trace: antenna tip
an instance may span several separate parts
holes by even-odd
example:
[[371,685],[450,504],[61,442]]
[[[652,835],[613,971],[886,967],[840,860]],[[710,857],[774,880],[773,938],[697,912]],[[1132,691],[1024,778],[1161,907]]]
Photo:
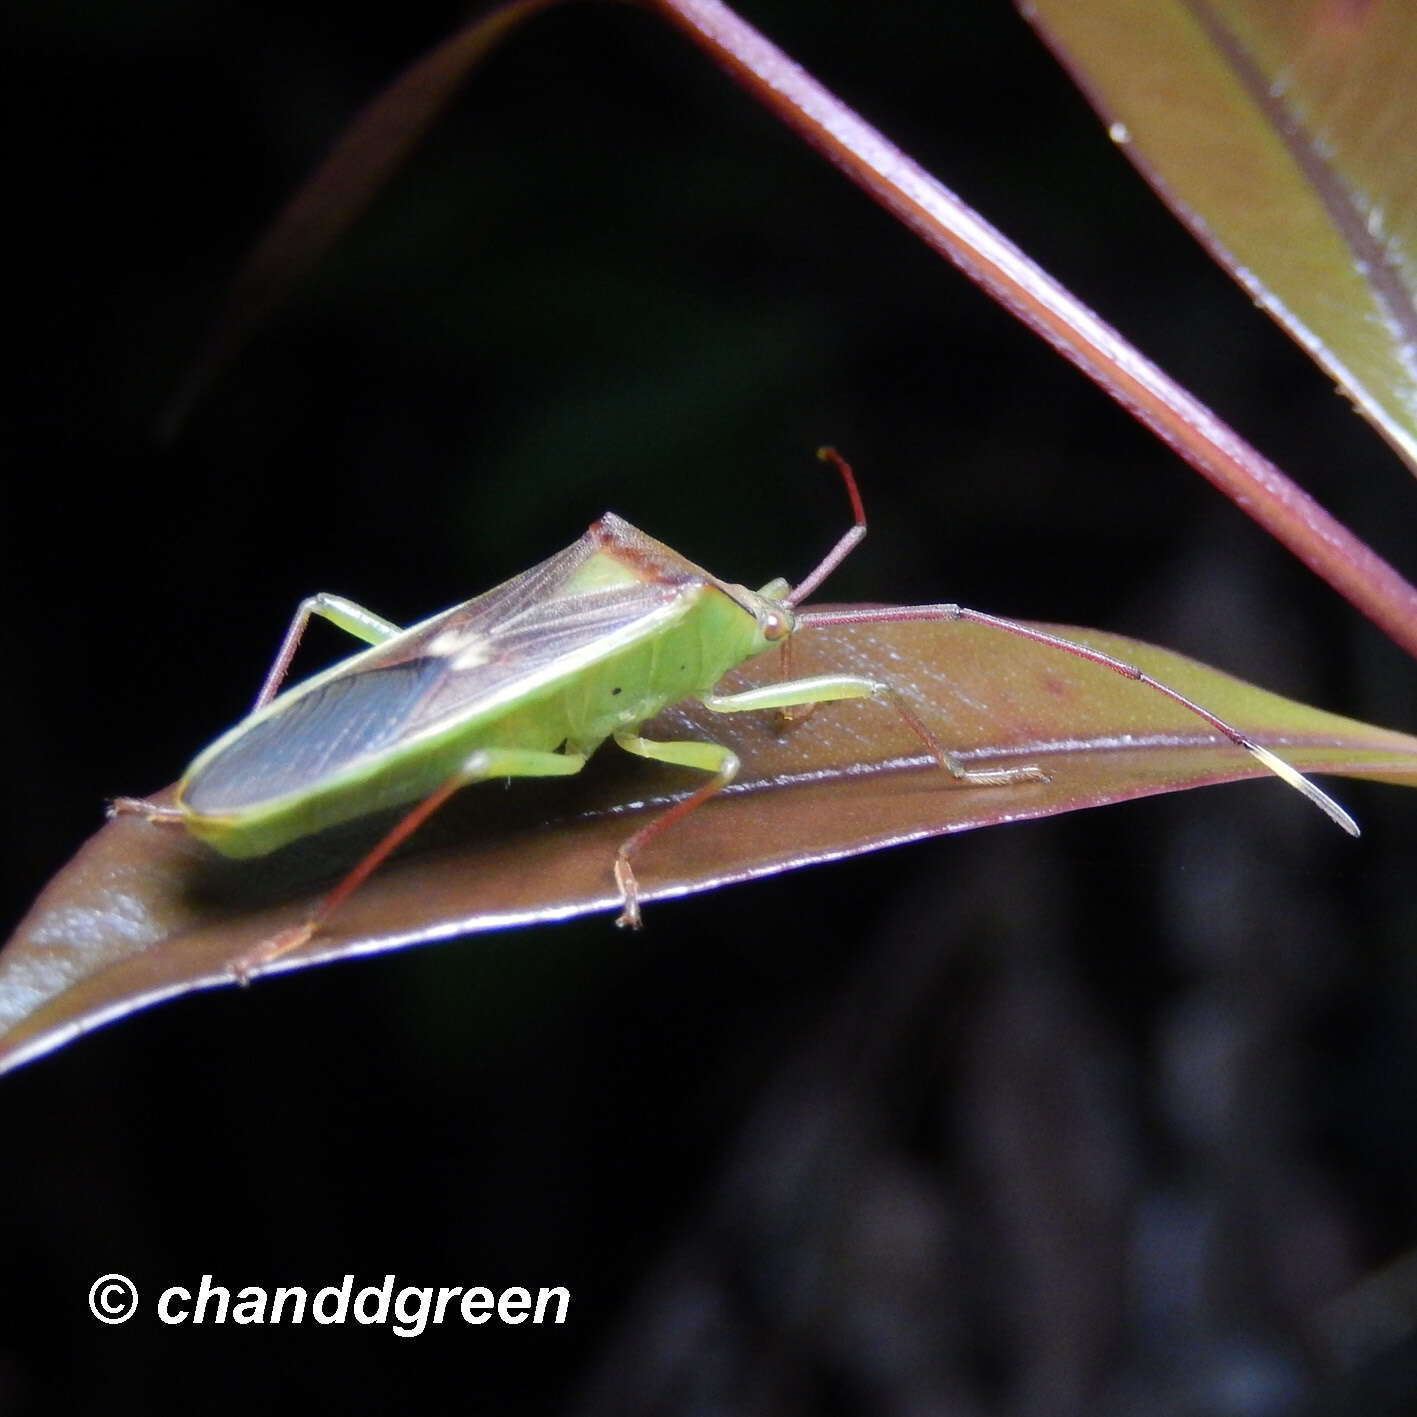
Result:
[[1361,835],[1360,828],[1354,818],[1331,797],[1283,759],[1257,744],[1247,741],[1246,746],[1255,757],[1284,781],[1306,797],[1340,827],[1355,838]]

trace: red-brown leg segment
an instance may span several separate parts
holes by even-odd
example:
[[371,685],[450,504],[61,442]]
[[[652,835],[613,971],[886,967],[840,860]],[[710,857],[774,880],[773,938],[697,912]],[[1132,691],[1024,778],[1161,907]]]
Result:
[[231,972],[245,985],[254,971],[308,942],[327,922],[331,916],[393,852],[458,791],[471,783],[497,777],[573,775],[583,767],[587,756],[580,754],[493,749],[475,751],[458,771],[398,821],[331,891],[306,921],[267,940],[233,963]]
[[653,760],[696,768],[714,774],[710,780],[693,793],[659,815],[621,844],[617,852],[613,871],[623,899],[623,908],[616,922],[618,926],[639,929],[642,923],[638,900],[638,889],[630,858],[663,831],[683,818],[729,784],[739,772],[740,762],[736,754],[726,747],[708,742],[657,742],[624,731],[615,735],[616,743],[628,752]]

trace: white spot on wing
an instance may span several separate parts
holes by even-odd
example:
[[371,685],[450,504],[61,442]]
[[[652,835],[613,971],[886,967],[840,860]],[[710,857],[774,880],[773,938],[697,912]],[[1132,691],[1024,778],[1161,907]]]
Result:
[[478,631],[459,628],[444,631],[430,641],[427,651],[430,656],[448,659],[450,670],[456,671],[474,668],[489,661],[491,642],[488,636]]

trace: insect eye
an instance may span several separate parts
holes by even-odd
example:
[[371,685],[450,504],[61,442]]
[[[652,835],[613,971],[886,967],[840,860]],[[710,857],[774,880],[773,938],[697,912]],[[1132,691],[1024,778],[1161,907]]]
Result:
[[764,640],[770,643],[774,643],[786,637],[790,630],[789,620],[781,611],[769,611],[763,617],[761,625],[761,632]]

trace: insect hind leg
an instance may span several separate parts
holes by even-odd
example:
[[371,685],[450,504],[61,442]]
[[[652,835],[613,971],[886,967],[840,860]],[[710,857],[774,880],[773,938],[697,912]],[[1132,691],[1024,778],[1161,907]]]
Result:
[[383,643],[401,632],[399,627],[352,601],[332,593],[321,592],[305,597],[295,613],[253,705],[253,710],[261,708],[274,697],[284,680],[312,615],[322,618],[370,646]]
[[148,799],[125,796],[112,798],[106,805],[106,814],[110,819],[127,815],[137,815],[154,824],[182,824],[185,815],[180,807],[172,804],[157,803]]
[[403,816],[359,862],[335,886],[306,921],[261,943],[233,963],[230,969],[240,983],[246,984],[254,971],[310,941],[335,912],[394,851],[458,791],[473,783],[499,777],[536,777],[572,775],[580,771],[588,758],[582,753],[490,748],[476,750],[446,781]]

